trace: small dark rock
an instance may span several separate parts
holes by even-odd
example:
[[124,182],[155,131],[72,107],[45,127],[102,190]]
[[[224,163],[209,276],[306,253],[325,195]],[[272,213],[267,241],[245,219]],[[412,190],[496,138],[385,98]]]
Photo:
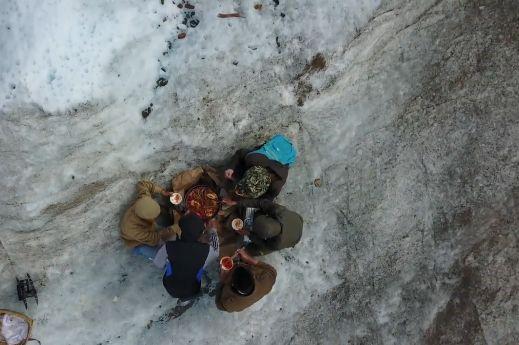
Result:
[[75,178],[75,176],[73,175],[71,177],[73,181]]
[[195,6],[190,4],[191,3],[186,3],[185,6],[186,9],[195,9]]
[[152,110],[152,106],[151,106],[149,107],[148,107],[142,111],[142,114],[141,112],[143,118],[146,119],[151,113],[153,109]]
[[279,49],[281,46],[281,45],[279,41],[279,36],[276,36],[276,44]]
[[279,4],[279,0],[273,0],[275,6],[273,7],[277,7]]
[[235,60],[231,63],[236,66],[236,64],[237,66],[239,62],[236,60]]
[[166,69],[163,67],[161,67],[161,70],[164,72],[166,72]]
[[284,13],[281,13],[280,15],[283,19],[286,15]]
[[191,28],[194,28],[199,25],[200,21],[197,19],[194,19],[190,20],[189,24]]
[[162,87],[167,85],[168,84],[168,80],[164,78],[160,77],[162,78],[159,78],[156,82],[156,87]]
[[184,32],[183,32],[179,34],[178,35],[178,39],[183,39],[188,35]]

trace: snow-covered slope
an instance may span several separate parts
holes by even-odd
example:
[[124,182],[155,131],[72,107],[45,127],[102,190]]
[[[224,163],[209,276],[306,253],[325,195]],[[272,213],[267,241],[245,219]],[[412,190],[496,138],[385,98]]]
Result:
[[[0,9],[0,191],[0,307],[21,310],[14,294],[14,274],[31,273],[37,282],[41,302],[27,312],[36,319],[35,335],[45,344],[457,344],[467,330],[470,343],[513,344],[518,336],[517,262],[517,135],[519,6],[513,1],[352,1],[193,1],[194,10],[180,9],[170,1],[52,1],[36,2],[3,0]],[[145,262],[130,256],[118,238],[118,219],[133,197],[135,183],[144,176],[166,185],[174,173],[201,163],[220,163],[238,148],[256,144],[278,131],[294,136],[301,155],[279,200],[300,212],[305,219],[305,233],[298,247],[265,257],[279,272],[272,294],[250,309],[235,315],[220,313],[207,295],[179,318],[167,322],[164,318],[175,304],[161,286],[161,274]],[[182,25],[186,12],[200,21],[196,28]],[[242,18],[217,18],[218,13],[241,13]],[[158,87],[159,78],[169,82]]]

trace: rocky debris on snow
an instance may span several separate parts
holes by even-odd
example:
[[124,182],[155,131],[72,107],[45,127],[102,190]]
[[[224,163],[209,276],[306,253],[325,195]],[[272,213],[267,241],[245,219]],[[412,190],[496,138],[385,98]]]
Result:
[[145,119],[150,115],[153,110],[153,103],[149,103],[151,104],[145,109],[141,112],[142,117]]
[[303,106],[307,97],[314,89],[308,78],[313,74],[325,70],[327,66],[325,57],[322,53],[318,53],[312,57],[311,61],[306,64],[301,73],[294,78],[297,82],[295,89],[295,94],[297,98],[297,106]]
[[168,80],[162,77],[160,78],[156,81],[156,88],[166,86],[168,84]]

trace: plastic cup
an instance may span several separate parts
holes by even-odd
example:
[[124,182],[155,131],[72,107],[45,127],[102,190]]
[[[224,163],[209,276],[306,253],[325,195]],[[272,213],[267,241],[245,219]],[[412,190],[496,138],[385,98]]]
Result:
[[223,271],[229,271],[234,267],[234,263],[232,258],[228,256],[225,256],[221,258],[220,262],[220,266]]
[[179,193],[173,193],[170,197],[170,202],[174,205],[179,205],[182,201],[182,195]]
[[242,230],[244,225],[244,224],[243,220],[239,218],[234,218],[236,219],[233,219],[231,224],[232,228],[236,231]]

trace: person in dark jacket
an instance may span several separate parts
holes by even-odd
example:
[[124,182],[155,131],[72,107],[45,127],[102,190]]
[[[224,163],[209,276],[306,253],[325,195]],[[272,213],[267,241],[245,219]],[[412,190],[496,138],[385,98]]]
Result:
[[[173,297],[183,300],[188,300],[197,296],[201,289],[201,281],[204,269],[212,260],[218,258],[218,244],[216,232],[212,229],[209,232],[209,236],[202,236],[205,228],[203,220],[194,214],[188,214],[179,219],[179,225],[182,231],[180,239],[173,241],[168,241],[165,245],[159,252],[155,261],[155,264],[160,267],[165,265],[165,273],[163,277],[163,284],[168,293]],[[167,255],[167,259],[159,263],[161,257],[165,257],[164,250]]]
[[276,280],[277,272],[272,266],[257,260],[248,255],[243,249],[239,249],[236,254],[241,261],[230,271],[222,271],[220,278],[220,283],[215,300],[217,308],[223,311],[230,312],[238,312],[244,310],[258,301],[270,292]]
[[[228,219],[226,223],[226,229],[231,228],[231,219],[245,213],[244,208],[250,207],[256,209],[251,229],[244,229],[240,231],[241,235],[247,235],[252,242],[246,248],[248,253],[254,256],[263,255],[286,248],[293,247],[299,242],[302,236],[303,224],[303,219],[299,214],[283,206],[266,199],[260,199],[244,200],[237,202],[227,199],[223,202],[233,205],[237,205],[240,212],[232,214]],[[235,240],[236,244],[240,242]]]
[[[256,149],[240,149],[234,155],[225,170],[224,174],[226,179],[234,182],[232,191],[233,197],[240,199],[255,199],[261,197],[269,200],[273,200],[278,196],[286,182],[288,176],[289,166],[270,159],[260,153],[254,152]],[[267,171],[268,179],[264,176]],[[259,170],[257,167],[265,168]]]

